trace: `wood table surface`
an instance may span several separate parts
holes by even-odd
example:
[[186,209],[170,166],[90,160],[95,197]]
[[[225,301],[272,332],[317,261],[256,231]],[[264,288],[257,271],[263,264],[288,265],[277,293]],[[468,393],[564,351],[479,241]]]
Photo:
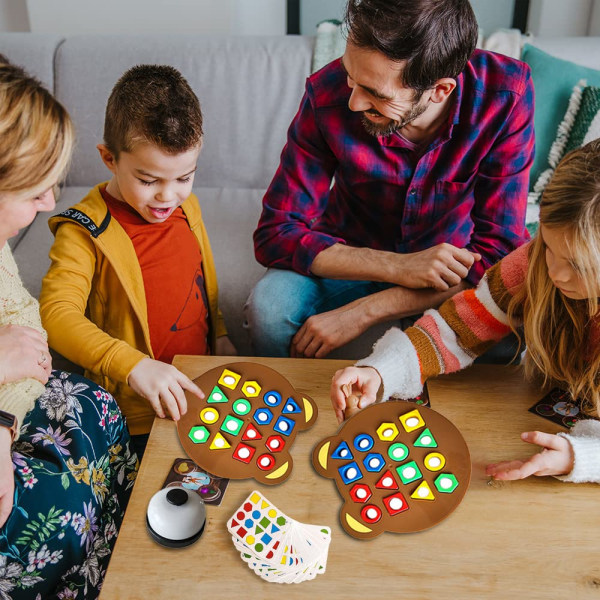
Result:
[[[321,439],[335,433],[338,427],[328,398],[332,373],[351,362],[329,360],[210,357],[176,357],[176,365],[193,379],[209,369],[228,362],[251,361],[269,365],[287,377],[297,390],[310,395],[318,403],[320,414],[313,428],[298,434],[291,452],[294,460],[293,472],[284,484],[272,486],[260,485],[251,479],[230,482],[220,507],[207,505],[207,527],[200,541],[184,549],[167,549],[156,544],[146,532],[145,511],[151,496],[160,489],[175,458],[185,457],[173,421],[156,419],[102,590],[101,600],[148,598],[154,600],[172,598],[214,600],[295,598],[334,599],[398,598],[413,599],[504,599],[522,597],[544,600],[600,598],[600,491],[596,484],[569,484],[545,476],[514,482],[490,482],[484,470],[487,463],[531,455],[533,449],[518,438],[526,430],[557,432],[564,429],[528,411],[544,392],[525,382],[518,367],[477,365],[457,374],[440,377],[428,383],[431,407],[456,424],[469,446],[473,467],[470,486],[462,503],[446,520],[424,532],[408,534],[384,534],[370,541],[358,541],[344,532],[338,519],[341,501],[333,480],[317,476],[310,462],[312,449]],[[300,522],[331,526],[332,534],[326,573],[311,581],[290,585],[264,582],[247,567],[232,543],[225,523],[253,488],[259,490],[281,510]]]

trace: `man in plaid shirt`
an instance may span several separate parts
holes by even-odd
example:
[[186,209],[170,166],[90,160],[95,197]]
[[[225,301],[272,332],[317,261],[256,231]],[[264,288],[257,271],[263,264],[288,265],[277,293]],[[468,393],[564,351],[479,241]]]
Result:
[[346,15],[348,38],[345,55],[308,78],[300,108],[291,125],[279,167],[263,200],[263,210],[254,238],[256,259],[270,269],[253,291],[246,307],[246,319],[257,355],[323,357],[378,323],[417,315],[479,281],[485,270],[528,239],[525,218],[529,171],[534,156],[533,87],[528,66],[511,58],[475,49],[478,27],[468,0],[349,0]]

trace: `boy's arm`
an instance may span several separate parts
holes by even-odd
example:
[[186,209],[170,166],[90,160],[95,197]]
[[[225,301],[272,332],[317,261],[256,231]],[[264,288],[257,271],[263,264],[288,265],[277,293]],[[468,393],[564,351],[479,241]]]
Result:
[[43,281],[40,297],[40,311],[43,325],[48,334],[49,345],[68,359],[92,372],[105,375],[114,381],[125,382],[132,369],[147,355],[128,344],[107,334],[85,316],[96,265],[96,251],[88,232],[76,224],[64,223],[57,228],[55,241],[50,251],[51,266]]

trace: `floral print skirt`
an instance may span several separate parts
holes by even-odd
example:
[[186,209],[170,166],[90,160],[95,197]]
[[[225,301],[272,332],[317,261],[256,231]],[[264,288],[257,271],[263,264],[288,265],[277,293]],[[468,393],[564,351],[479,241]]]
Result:
[[9,518],[0,531],[0,600],[19,599],[40,600],[48,598],[97,599],[139,465],[136,456],[131,450],[129,434],[116,402],[110,394],[80,375],[54,371],[43,393],[25,418],[19,439],[12,447],[15,479],[14,506]]

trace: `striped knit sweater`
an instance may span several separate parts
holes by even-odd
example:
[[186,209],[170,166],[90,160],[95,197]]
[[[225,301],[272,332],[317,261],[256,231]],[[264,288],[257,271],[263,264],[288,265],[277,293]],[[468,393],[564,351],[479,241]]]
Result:
[[[376,369],[382,377],[384,400],[389,397],[412,398],[418,396],[422,391],[425,380],[436,375],[458,371],[472,364],[477,357],[510,333],[507,311],[510,300],[525,282],[528,263],[528,243],[514,251],[488,270],[476,288],[464,291],[445,301],[438,310],[427,310],[415,324],[404,332],[397,328],[389,329],[375,345],[371,355],[357,362],[357,366],[370,366]],[[575,452],[575,467],[572,473],[561,479],[580,482],[589,481],[600,482],[600,421],[581,421],[571,430],[570,435],[558,434],[570,440]],[[521,317],[517,311],[515,318]]]

